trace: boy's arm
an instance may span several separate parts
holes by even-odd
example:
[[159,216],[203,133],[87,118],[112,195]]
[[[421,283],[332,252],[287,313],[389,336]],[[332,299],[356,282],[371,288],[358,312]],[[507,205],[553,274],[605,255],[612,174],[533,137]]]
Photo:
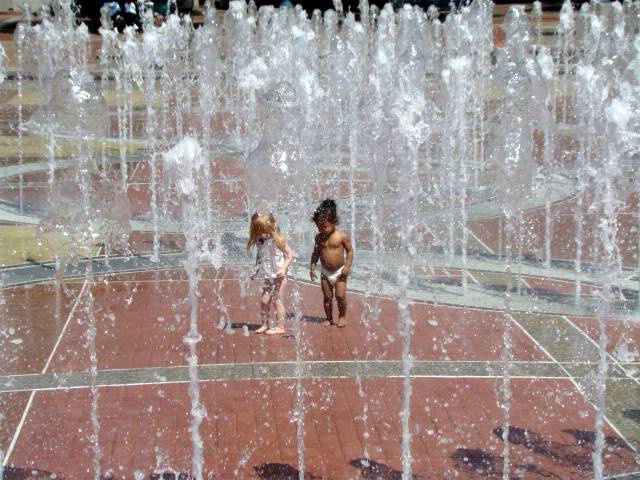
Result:
[[315,236],[314,247],[311,258],[310,269],[310,280],[315,281],[317,277],[316,272],[316,265],[320,257],[320,247],[318,239],[318,236]]
[[345,277],[349,274],[350,269],[353,262],[353,258],[354,254],[350,238],[347,233],[343,233],[342,241],[343,247],[347,253],[347,257],[341,275]]

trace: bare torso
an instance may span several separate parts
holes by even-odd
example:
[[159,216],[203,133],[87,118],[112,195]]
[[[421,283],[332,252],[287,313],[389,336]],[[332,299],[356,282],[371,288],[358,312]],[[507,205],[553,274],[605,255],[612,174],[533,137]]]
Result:
[[332,234],[327,237],[325,237],[321,234],[316,235],[315,243],[316,243],[315,247],[318,251],[322,266],[327,270],[332,271],[336,271],[345,264],[345,250],[344,246],[345,242],[345,233],[335,229]]

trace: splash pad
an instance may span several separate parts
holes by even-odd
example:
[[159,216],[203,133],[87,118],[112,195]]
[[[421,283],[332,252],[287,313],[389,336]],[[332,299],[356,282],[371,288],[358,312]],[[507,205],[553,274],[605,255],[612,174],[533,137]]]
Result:
[[[330,11],[308,18],[301,10],[270,9],[234,2],[222,16],[209,9],[203,27],[194,30],[189,20],[170,16],[164,29],[154,29],[147,17],[144,36],[130,30],[118,37],[105,22],[99,41],[74,24],[65,4],[38,26],[22,23],[14,36],[12,61],[1,89],[5,98],[2,179],[3,248],[2,393],[4,474],[56,475],[60,478],[381,478],[519,477],[602,478],[636,472],[638,444],[638,122],[638,4],[585,4],[578,13],[565,4],[550,42],[542,10],[513,7],[498,21],[491,3],[475,2],[440,19],[433,10],[360,7],[359,18]],[[253,260],[245,251],[249,215],[262,209],[274,212],[296,253],[285,337],[256,337],[259,286],[248,279]],[[338,200],[342,226],[353,238],[357,257],[349,283],[349,327],[323,330],[321,294],[306,276],[314,231],[308,216],[325,196]],[[493,42],[496,21],[506,37],[498,49]]]

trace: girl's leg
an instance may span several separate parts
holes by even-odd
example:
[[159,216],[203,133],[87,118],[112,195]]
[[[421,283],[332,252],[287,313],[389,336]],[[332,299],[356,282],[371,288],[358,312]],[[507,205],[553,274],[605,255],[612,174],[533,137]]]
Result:
[[324,299],[324,307],[326,318],[327,319],[323,322],[323,326],[329,326],[333,324],[333,314],[332,316],[333,308],[333,288],[326,276],[322,275],[321,280],[321,286]]
[[257,334],[261,334],[265,332],[269,327],[269,313],[271,302],[271,294],[269,289],[265,286],[262,293],[261,299],[260,312],[260,316],[261,324],[259,328],[254,332]]
[[339,314],[338,327],[346,327],[346,313],[347,309],[346,296],[347,281],[343,279],[339,279],[336,283],[335,292],[338,308]]
[[264,333],[269,334],[281,334],[285,333],[285,309],[282,300],[286,287],[287,281],[286,277],[275,281],[274,289],[271,298],[273,300],[275,307],[277,324],[274,328],[270,328]]

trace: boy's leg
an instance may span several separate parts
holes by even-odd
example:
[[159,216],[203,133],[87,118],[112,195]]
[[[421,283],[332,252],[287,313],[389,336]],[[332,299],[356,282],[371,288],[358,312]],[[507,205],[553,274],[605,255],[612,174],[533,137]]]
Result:
[[333,305],[333,288],[326,276],[322,275],[321,278],[321,286],[323,295],[324,303],[324,307],[326,318],[327,319],[323,322],[323,326],[329,326],[333,324],[333,317],[332,313]]
[[341,278],[340,277],[336,283],[335,290],[336,299],[337,301],[339,314],[338,327],[346,327],[346,310],[347,312],[346,294],[347,284],[346,279]]
[[282,297],[284,294],[287,281],[286,278],[280,278],[275,280],[274,281],[274,287],[271,298],[275,305],[277,323],[275,327],[268,329],[265,333],[270,335],[277,334],[281,334],[285,333],[285,309],[282,301]]

